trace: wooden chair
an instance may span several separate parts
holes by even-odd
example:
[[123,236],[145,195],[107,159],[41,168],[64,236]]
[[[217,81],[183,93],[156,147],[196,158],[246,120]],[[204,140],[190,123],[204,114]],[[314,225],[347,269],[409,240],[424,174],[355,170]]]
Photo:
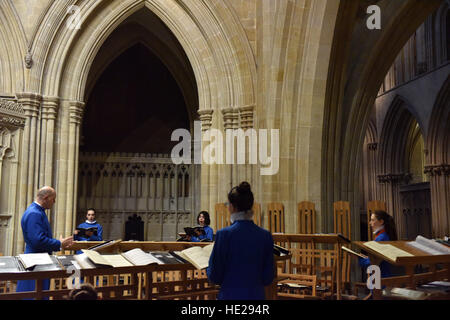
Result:
[[331,299],[334,295],[336,279],[336,254],[334,250],[317,250],[317,258],[318,262],[316,263],[315,272],[317,279],[317,285],[318,283],[317,291],[317,295],[323,299]]
[[311,234],[316,233],[316,218],[315,203],[307,201],[303,201],[299,203],[298,202],[297,213],[298,218],[297,223],[297,232],[301,234]]
[[[334,233],[339,233],[351,240],[351,225],[350,221],[351,217],[350,204],[348,201],[338,201],[333,204],[334,212]],[[351,258],[347,252],[342,252],[342,284],[350,291],[350,278]]]
[[291,274],[287,277],[280,279],[277,284],[278,286],[278,290],[277,297],[280,299],[321,299],[316,295],[317,277],[313,275]]
[[228,209],[225,203],[217,203],[215,206],[215,232],[230,225],[231,224],[230,219],[230,214]]
[[368,241],[370,241],[374,240],[372,231],[370,227],[370,222],[371,214],[378,210],[385,211],[386,211],[386,206],[385,202],[376,200],[377,201],[369,201],[367,205],[367,221]]
[[253,213],[253,220],[255,224],[261,227],[262,227],[261,207],[261,205],[260,204],[255,202],[253,205],[252,209]]
[[284,207],[282,203],[278,203],[274,202],[276,203],[269,203],[267,207],[268,208],[267,213],[268,211],[269,227],[269,231],[272,233],[283,233],[285,232],[284,215]]

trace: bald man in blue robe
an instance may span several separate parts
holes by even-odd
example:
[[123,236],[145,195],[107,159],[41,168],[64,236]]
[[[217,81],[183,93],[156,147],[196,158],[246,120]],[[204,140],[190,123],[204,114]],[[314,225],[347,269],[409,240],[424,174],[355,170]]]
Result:
[[[60,240],[54,239],[48,219],[45,213],[45,209],[51,209],[55,203],[56,193],[54,189],[50,187],[43,187],[38,192],[35,200],[25,211],[21,220],[21,224],[23,235],[26,245],[24,253],[47,253],[52,254],[52,252],[69,248],[73,242],[73,237],[71,236],[64,239],[61,236]],[[35,280],[22,280],[17,283],[16,293],[17,292],[35,291]],[[48,290],[50,282],[47,278],[43,283],[43,290]]]

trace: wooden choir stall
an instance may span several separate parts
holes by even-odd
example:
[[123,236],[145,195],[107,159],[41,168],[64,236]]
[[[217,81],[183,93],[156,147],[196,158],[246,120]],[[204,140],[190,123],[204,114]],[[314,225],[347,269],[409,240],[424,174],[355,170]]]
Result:
[[[183,250],[194,247],[205,247],[212,244],[207,242],[156,242],[118,241],[113,244],[97,250],[103,258],[106,255],[117,255],[135,249],[140,249],[145,252],[149,252],[163,260],[165,264],[152,264],[140,266],[102,267],[87,269],[82,266],[78,269],[68,265],[60,264],[62,270],[42,271],[8,272],[0,272],[0,283],[5,284],[4,290],[0,290],[0,299],[22,299],[26,298],[43,299],[64,299],[69,293],[75,283],[74,278],[79,277],[83,283],[89,283],[93,285],[102,299],[172,300],[176,299],[185,300],[215,300],[219,291],[219,286],[210,283],[207,278],[206,269],[199,269],[187,261],[174,263],[174,257],[171,253],[178,253]],[[105,244],[105,242],[90,242],[80,241],[73,244],[72,251],[67,251],[54,256],[60,261],[67,257],[71,257],[76,251],[91,248],[95,246]],[[36,286],[35,291],[16,293],[12,284],[18,280],[35,280]],[[268,299],[276,299],[276,281],[266,288],[266,295]],[[50,290],[43,290],[43,279],[50,279]],[[290,259],[289,255],[281,257],[274,256],[275,261]]]

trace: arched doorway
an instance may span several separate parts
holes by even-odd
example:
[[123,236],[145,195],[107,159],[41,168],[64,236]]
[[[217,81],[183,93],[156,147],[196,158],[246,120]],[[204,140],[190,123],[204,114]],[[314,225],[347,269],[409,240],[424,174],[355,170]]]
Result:
[[85,113],[81,127],[77,211],[77,223],[84,221],[86,210],[92,207],[96,209],[98,222],[104,226],[104,238],[109,239],[128,239],[129,235],[125,234],[125,223],[134,215],[143,222],[143,238],[135,240],[176,240],[178,232],[195,223],[195,213],[199,211],[199,189],[200,169],[194,165],[175,165],[170,160],[171,150],[176,143],[171,141],[171,133],[178,128],[191,130],[196,111],[191,107],[198,105],[197,89],[193,70],[180,44],[167,27],[149,10],[141,9],[122,22],[103,44],[94,60],[87,82]]
[[[58,199],[51,216],[54,234],[71,234],[77,221],[77,191],[80,187],[78,179],[79,173],[81,125],[87,111],[87,99],[107,66],[121,54],[138,43],[142,43],[161,59],[176,80],[185,101],[190,128],[194,120],[200,119],[203,130],[213,126],[220,128],[224,125],[221,108],[230,108],[238,112],[243,108],[253,108],[255,104],[254,87],[256,71],[251,50],[242,27],[236,27],[236,18],[226,4],[220,3],[213,4],[204,2],[180,6],[176,0],[126,0],[118,2],[92,2],[80,4],[81,29],[67,28],[67,3],[55,2],[51,9],[51,17],[44,16],[40,29],[36,31],[34,55],[45,61],[31,70],[29,91],[42,93],[42,109],[48,109],[52,116],[40,130],[46,138],[46,156],[40,164],[46,168],[45,178],[58,190]],[[212,211],[219,195],[225,192],[226,185],[218,182],[222,177],[217,176],[217,166],[202,165],[201,176],[200,208]],[[158,18],[159,27],[152,25],[153,34],[151,46],[133,36],[140,33],[150,18],[149,14]],[[125,25],[135,30],[124,37],[131,41],[117,43],[109,41],[112,34]],[[181,61],[188,61],[196,78],[192,81],[197,88],[194,100],[192,86],[185,87],[187,74],[182,72],[186,68]],[[161,52],[171,52],[178,58],[165,60]],[[100,56],[103,49],[107,52],[99,65],[93,61]],[[170,37],[177,40],[182,52],[176,50]],[[169,38],[165,35],[161,37],[162,26],[172,34]],[[55,34],[59,35],[49,41],[48,37]],[[217,19],[224,22],[217,25]],[[49,19],[56,16],[61,19]],[[33,186],[24,186],[31,190]],[[180,59],[181,55],[188,59]]]

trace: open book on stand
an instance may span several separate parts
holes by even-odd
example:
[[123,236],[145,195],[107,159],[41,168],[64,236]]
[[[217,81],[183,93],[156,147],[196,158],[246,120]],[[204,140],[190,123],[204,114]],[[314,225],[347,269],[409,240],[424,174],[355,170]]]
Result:
[[7,273],[24,272],[25,270],[22,265],[18,260],[18,257],[12,256],[0,256],[0,273]]
[[415,241],[408,242],[407,244],[415,248],[425,252],[432,255],[435,255],[450,254],[450,247],[447,246],[437,242],[437,241],[425,238],[425,237],[418,235],[420,236],[417,236]]
[[374,241],[364,242],[364,246],[373,250],[381,254],[395,262],[395,260],[396,262],[398,257],[409,257],[413,256],[412,254],[396,247],[390,244],[385,244],[378,242]]
[[186,261],[190,263],[194,266],[199,270],[207,268],[209,264],[209,259],[213,249],[214,245],[213,243],[204,247],[196,246],[191,247],[182,251],[178,251],[170,252],[172,254],[176,257]]
[[19,254],[18,260],[22,265],[25,270],[32,271],[47,271],[62,270],[61,266],[55,256],[51,256],[47,253],[31,253],[27,254]]
[[153,264],[163,264],[165,263],[151,254],[144,252],[141,248],[136,248],[123,253],[115,254],[101,254],[96,251],[83,249],[80,251],[84,252],[80,255],[76,255],[75,258],[79,264],[83,268],[108,267],[117,267],[140,266],[148,265]]

